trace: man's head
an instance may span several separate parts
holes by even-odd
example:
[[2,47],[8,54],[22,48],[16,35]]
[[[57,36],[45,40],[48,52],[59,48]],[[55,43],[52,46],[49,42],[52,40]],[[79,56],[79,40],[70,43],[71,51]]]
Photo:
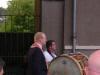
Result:
[[54,40],[48,40],[46,43],[46,47],[50,52],[54,52],[54,51],[56,48],[56,44]]
[[5,64],[3,60],[0,58],[0,75],[3,75],[4,71],[3,70],[4,63]]
[[37,32],[34,37],[34,41],[40,43],[41,45],[45,45],[46,43],[46,37],[45,33],[41,32]]
[[95,51],[94,53],[90,55],[88,62],[88,75],[100,75],[100,50]]

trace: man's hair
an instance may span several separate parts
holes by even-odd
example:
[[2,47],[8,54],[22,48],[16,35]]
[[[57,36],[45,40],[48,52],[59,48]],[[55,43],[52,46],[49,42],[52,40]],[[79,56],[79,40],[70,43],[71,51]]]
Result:
[[52,42],[55,42],[55,40],[49,40],[46,42],[46,46],[47,50],[51,45],[52,47]]
[[44,34],[45,36],[45,33],[41,32],[37,32],[34,36],[34,40],[35,42],[40,39],[41,39],[42,35]]
[[5,63],[1,57],[0,60],[0,71],[1,71]]

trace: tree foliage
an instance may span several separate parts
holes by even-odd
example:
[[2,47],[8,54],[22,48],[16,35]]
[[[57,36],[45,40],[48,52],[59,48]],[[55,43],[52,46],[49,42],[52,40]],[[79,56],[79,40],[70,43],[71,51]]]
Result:
[[33,32],[34,30],[34,14],[35,4],[35,0],[13,0],[8,2],[8,6],[7,11],[6,10],[7,15],[10,15],[8,16],[6,16],[6,21],[4,25],[2,25],[1,30],[2,31],[6,32],[4,31],[9,32]]

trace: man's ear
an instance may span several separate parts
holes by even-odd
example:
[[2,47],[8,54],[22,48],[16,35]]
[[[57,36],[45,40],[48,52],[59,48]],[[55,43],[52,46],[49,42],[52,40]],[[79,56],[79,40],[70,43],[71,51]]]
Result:
[[88,75],[88,67],[85,67],[84,70],[86,74],[87,75]]

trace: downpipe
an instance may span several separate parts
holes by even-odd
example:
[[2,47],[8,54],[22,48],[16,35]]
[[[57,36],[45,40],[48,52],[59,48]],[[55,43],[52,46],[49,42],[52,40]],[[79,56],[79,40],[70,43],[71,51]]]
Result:
[[76,0],[74,0],[73,3],[73,44],[72,49],[72,53],[75,53],[76,51]]

